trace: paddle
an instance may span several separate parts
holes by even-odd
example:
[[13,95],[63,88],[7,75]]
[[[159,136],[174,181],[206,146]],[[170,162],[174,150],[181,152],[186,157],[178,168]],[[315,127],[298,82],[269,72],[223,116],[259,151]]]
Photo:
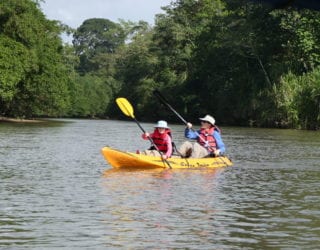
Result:
[[[153,93],[160,101],[162,103],[177,115],[184,124],[187,125],[188,122],[169,104],[165,98],[160,92],[161,91],[155,90],[154,89]],[[197,131],[192,128],[191,129],[205,144],[205,140],[201,137]]]
[[[116,102],[121,111],[127,116],[133,118],[136,123],[142,131],[143,133],[147,133],[146,132],[135,117],[134,114],[134,110],[132,106],[128,100],[125,98],[121,97],[116,99]],[[170,164],[167,160],[162,158],[163,155],[161,151],[159,151],[159,150],[151,138],[148,135],[148,138],[151,143],[157,151],[161,156],[162,160],[171,168],[172,168]]]
[[187,121],[173,108],[172,107],[163,96],[158,90],[154,90],[153,93],[160,101],[161,102],[177,115],[185,125],[187,125]]

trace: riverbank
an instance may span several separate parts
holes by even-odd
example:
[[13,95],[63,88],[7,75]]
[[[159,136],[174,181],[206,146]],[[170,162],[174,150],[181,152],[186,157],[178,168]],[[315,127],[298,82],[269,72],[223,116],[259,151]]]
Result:
[[37,123],[44,122],[44,121],[36,119],[22,119],[18,118],[2,117],[0,115],[0,122],[4,122],[17,123]]

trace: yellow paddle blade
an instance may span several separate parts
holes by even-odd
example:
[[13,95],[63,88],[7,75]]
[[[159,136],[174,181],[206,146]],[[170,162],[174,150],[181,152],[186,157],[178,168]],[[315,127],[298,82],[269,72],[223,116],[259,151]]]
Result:
[[120,109],[125,115],[130,117],[135,118],[134,115],[134,111],[132,106],[126,98],[120,97],[121,98],[117,98],[116,101],[117,104]]

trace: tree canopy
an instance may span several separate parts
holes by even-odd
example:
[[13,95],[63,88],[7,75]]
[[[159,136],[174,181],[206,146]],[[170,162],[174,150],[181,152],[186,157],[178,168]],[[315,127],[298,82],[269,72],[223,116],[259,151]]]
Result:
[[60,36],[60,29],[57,22],[47,20],[44,15],[40,10],[37,1],[23,0],[4,0],[0,2],[0,47],[2,52],[0,56],[0,91],[1,113],[3,115],[27,117],[38,115],[59,115],[68,105],[68,85],[70,80],[67,68],[63,61],[63,48]]
[[94,18],[86,20],[73,33],[73,44],[69,45],[62,42],[60,34],[67,29],[71,30],[59,21],[47,20],[41,11],[37,0],[3,0],[0,4],[0,102],[0,115],[29,117],[44,116],[94,117],[121,117],[114,103],[116,97],[125,96],[135,105],[137,114],[142,120],[153,121],[162,118],[172,121],[176,120],[173,114],[160,105],[152,93],[154,89],[159,89],[183,116],[192,121],[206,114],[214,115],[219,124],[254,126],[315,129],[320,129],[320,40],[320,15],[318,11],[288,4],[279,8],[273,5],[262,3],[266,1],[222,0],[177,0],[163,7],[164,13],[156,16],[155,25],[151,26],[143,20],[137,23],[123,20],[113,22],[106,18]]

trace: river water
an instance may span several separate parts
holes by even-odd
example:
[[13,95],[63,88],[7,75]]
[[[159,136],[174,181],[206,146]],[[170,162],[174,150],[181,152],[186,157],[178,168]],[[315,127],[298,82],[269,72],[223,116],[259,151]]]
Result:
[[[223,138],[226,145],[228,154],[234,163],[233,167],[209,171],[185,170],[115,171],[105,162],[99,150],[106,145],[125,150],[145,149],[150,143],[141,139],[139,127],[131,121],[93,120],[77,120],[52,120],[48,122],[36,124],[18,124],[0,123],[0,249],[225,249],[320,249],[320,132],[307,131],[222,127]],[[176,145],[184,141],[183,134],[184,127],[180,125],[171,125]],[[153,123],[140,123],[148,131],[153,130]]]

